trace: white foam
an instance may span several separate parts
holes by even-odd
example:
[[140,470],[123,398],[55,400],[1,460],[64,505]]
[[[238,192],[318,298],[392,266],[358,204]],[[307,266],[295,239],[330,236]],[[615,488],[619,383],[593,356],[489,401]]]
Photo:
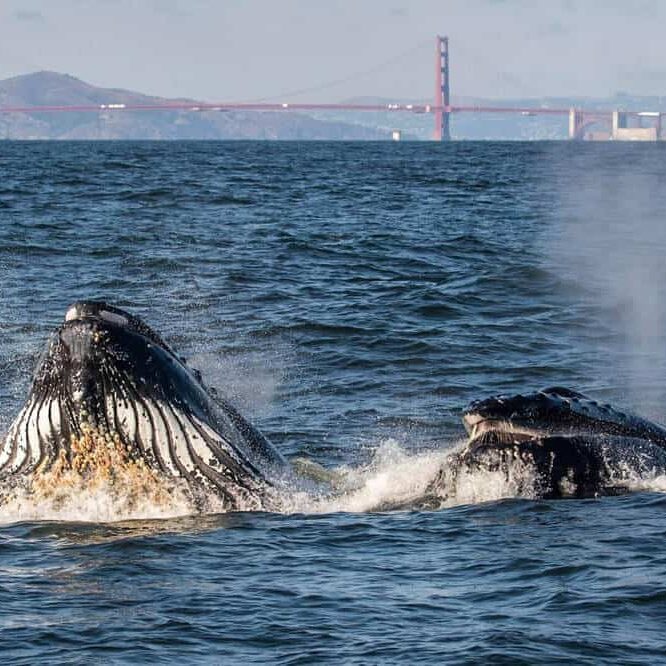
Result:
[[[450,447],[428,452],[410,453],[395,440],[386,440],[377,447],[370,463],[356,468],[342,467],[333,472],[342,491],[329,498],[313,498],[297,493],[284,503],[284,512],[322,513],[337,512],[360,512],[379,511],[394,508],[439,508],[493,501],[511,497],[535,498],[535,477],[532,469],[518,461],[508,472],[461,469],[451,464],[451,458],[465,443],[453,442]],[[441,472],[441,477],[435,485],[431,485]]]
[[643,470],[639,473],[628,465],[621,466],[611,478],[611,486],[617,486],[631,492],[649,492],[662,493],[666,492],[666,474],[660,473],[654,469],[650,470]]
[[301,493],[285,498],[283,510],[287,512],[318,513],[343,512],[364,512],[381,509],[388,506],[404,505],[415,502],[422,498],[429,484],[435,477],[448,452],[440,451],[409,455],[395,440],[385,440],[376,450],[369,464],[358,467],[341,467],[333,471],[336,479],[335,485],[339,489],[332,497],[326,498],[308,496]]
[[196,513],[195,507],[183,491],[175,487],[168,501],[155,502],[149,495],[128,497],[118,492],[118,488],[97,485],[93,488],[81,487],[64,491],[56,497],[38,498],[27,490],[22,488],[14,490],[10,499],[0,506],[0,524],[5,524],[26,521],[68,521],[91,522],[111,522],[140,519],[161,519],[179,517]]
[[626,485],[628,490],[636,492],[645,492],[666,493],[666,475],[655,475],[651,477],[636,478],[629,481]]
[[494,471],[464,467],[457,470],[444,467],[443,472],[443,481],[440,491],[440,501],[439,508],[451,507],[460,505],[477,504],[518,497],[526,499],[534,499],[537,495],[535,487],[537,481],[534,468],[519,460],[514,460],[510,468]]

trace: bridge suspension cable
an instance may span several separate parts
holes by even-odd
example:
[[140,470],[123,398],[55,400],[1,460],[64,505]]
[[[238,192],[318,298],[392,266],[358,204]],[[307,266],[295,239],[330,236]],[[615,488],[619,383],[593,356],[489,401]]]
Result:
[[399,62],[430,45],[432,40],[429,38],[390,58],[382,62],[365,69],[354,72],[344,77],[321,83],[310,87],[287,91],[275,95],[247,100],[243,103],[256,103],[269,102],[319,92],[351,82],[379,72],[396,63]]

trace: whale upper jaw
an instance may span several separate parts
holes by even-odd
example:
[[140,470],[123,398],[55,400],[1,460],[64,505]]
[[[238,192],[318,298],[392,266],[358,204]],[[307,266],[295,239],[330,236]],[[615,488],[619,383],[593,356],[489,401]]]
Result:
[[517,425],[508,420],[496,418],[488,418],[476,413],[467,413],[463,415],[463,423],[470,440],[474,440],[481,437],[487,433],[494,433],[498,436],[508,441],[520,441],[541,436],[547,431],[545,429],[535,428],[531,428]]
[[96,322],[101,326],[111,327],[141,336],[173,354],[171,348],[157,332],[145,323],[142,319],[104,301],[78,301],[71,305],[66,312],[63,325],[73,322]]
[[463,422],[472,439],[491,430],[498,433],[514,434],[520,437],[527,435],[538,437],[553,435],[593,435],[604,434],[616,436],[635,437],[666,445],[666,428],[629,412],[614,408],[610,405],[598,402],[581,393],[560,387],[553,387],[530,393],[511,396],[500,395],[472,402],[464,411]]
[[82,422],[98,426],[109,421],[112,401],[127,403],[141,398],[170,402],[201,401],[203,388],[195,374],[184,365],[153,330],[133,316],[100,302],[78,302],[68,309],[63,323],[52,334],[45,353],[35,373],[31,394],[40,394],[47,391],[56,395],[66,410],[72,431],[80,434]]
[[67,311],[64,319],[65,323],[87,318],[98,318],[120,326],[128,326],[130,322],[128,317],[124,313],[120,313],[116,308],[111,308],[104,303],[91,301],[92,302],[78,302],[73,304]]

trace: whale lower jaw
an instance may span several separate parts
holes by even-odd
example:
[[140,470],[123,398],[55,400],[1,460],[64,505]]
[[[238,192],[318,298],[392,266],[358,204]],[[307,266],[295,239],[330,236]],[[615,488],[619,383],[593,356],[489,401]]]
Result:
[[[511,441],[496,431],[488,431],[450,454],[429,486],[427,494],[444,502],[457,498],[469,491],[470,486],[475,488],[475,500],[482,501],[504,497],[522,497],[528,499],[542,499],[587,498],[626,493],[666,474],[666,451],[660,446],[639,438],[606,435],[592,436],[566,436],[558,435]],[[488,486],[488,493],[499,493],[483,498],[484,486]]]
[[290,466],[278,450],[231,405],[203,382],[201,375],[169,347],[160,335],[135,315],[101,301],[79,301],[68,308],[63,322],[53,331],[33,375],[31,388],[25,403],[0,446],[0,486],[28,483],[43,491],[71,484],[91,489],[96,483],[148,488],[182,488],[195,499],[214,495],[221,510],[254,510],[275,508],[278,498],[293,479]]
[[259,510],[275,506],[271,487],[253,465],[236,454],[233,447],[202,419],[169,403],[143,398],[137,401],[106,399],[104,409],[96,416],[84,412],[76,419],[71,405],[64,401],[36,396],[27,403],[11,426],[0,452],[0,475],[10,480],[28,477],[37,494],[59,493],[65,487],[95,488],[105,484],[112,487],[143,488],[146,494],[155,498],[168,496],[177,490],[188,495],[197,507],[210,503],[208,497],[218,497],[217,507],[221,510]]

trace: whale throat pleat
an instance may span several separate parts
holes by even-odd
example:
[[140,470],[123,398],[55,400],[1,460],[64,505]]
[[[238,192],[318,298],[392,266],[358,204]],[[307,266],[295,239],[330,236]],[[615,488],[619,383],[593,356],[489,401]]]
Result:
[[201,419],[194,416],[187,409],[165,400],[158,400],[140,391],[130,380],[118,372],[112,371],[105,377],[104,418],[130,449],[136,448],[150,465],[169,476],[207,481],[225,494],[230,483],[240,491],[250,490],[248,476],[258,474],[253,465],[239,456],[232,445]]
[[12,473],[24,472],[46,467],[53,462],[60,448],[60,443],[67,435],[63,426],[62,407],[57,396],[42,394],[33,396],[21,411],[10,427],[0,449],[0,470]]

